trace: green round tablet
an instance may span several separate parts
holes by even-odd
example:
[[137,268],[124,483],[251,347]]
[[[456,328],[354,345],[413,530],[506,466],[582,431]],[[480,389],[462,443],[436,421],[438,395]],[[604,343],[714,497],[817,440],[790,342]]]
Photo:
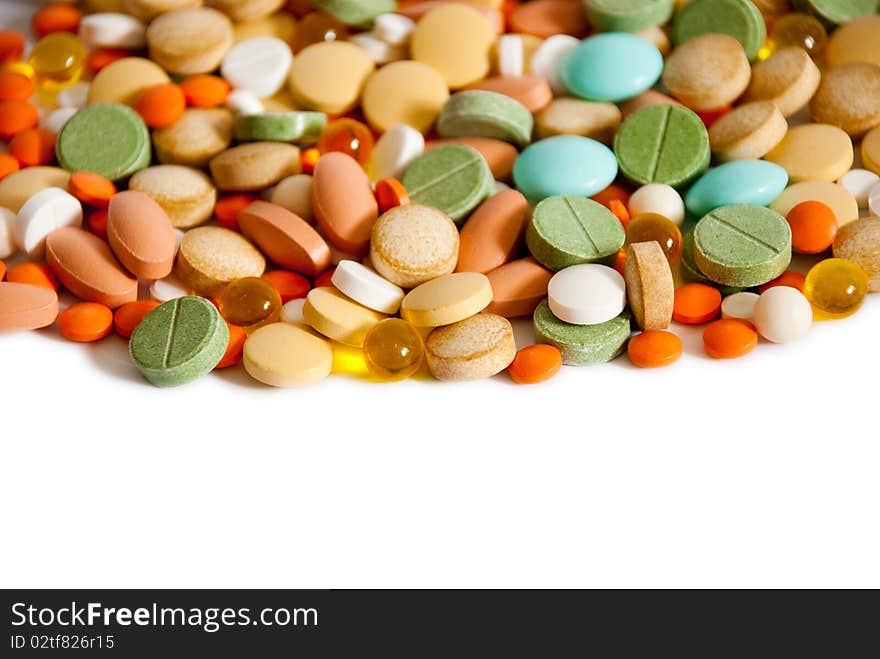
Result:
[[532,219],[526,230],[526,243],[532,255],[547,268],[556,271],[572,265],[605,261],[618,253],[625,241],[625,232],[618,218],[601,204],[590,199],[574,196],[554,196],[543,200],[535,207]]
[[788,222],[781,215],[766,207],[751,205],[731,205],[715,209],[698,222],[694,231],[694,262],[700,273],[712,281],[728,286],[739,287],[759,286],[775,278],[784,272],[791,260],[791,232]]
[[793,3],[798,10],[810,13],[831,25],[837,25],[846,23],[860,16],[877,13],[880,4],[880,0],[793,0]]
[[629,311],[625,310],[615,318],[599,324],[589,325],[573,325],[560,320],[550,311],[548,300],[544,299],[534,311],[533,322],[538,342],[552,345],[558,348],[562,354],[563,363],[570,365],[587,365],[611,361],[622,353],[625,349],[631,334],[631,317]]
[[725,286],[717,283],[710,280],[701,273],[696,265],[694,254],[694,234],[695,224],[691,224],[688,228],[682,228],[682,252],[680,262],[680,273],[683,280],[690,282],[703,283],[717,288],[724,297],[744,290],[744,287],[737,287]]
[[307,144],[317,142],[327,125],[327,115],[320,112],[294,111],[287,112],[271,112],[237,116],[235,122],[235,133],[236,139],[242,142],[259,141],[292,142]]
[[396,8],[396,0],[312,0],[311,4],[314,8],[332,16],[342,23],[359,27],[370,27],[375,18],[381,14],[394,12]]
[[132,108],[119,104],[99,104],[80,109],[64,126],[56,142],[56,155],[61,166],[70,172],[85,171],[99,174],[113,181],[124,179],[149,166],[151,157],[150,138],[149,131],[141,118]]
[[611,31],[638,32],[654,26],[665,24],[671,16],[676,0],[583,0],[587,15],[591,24],[601,31],[607,32]]
[[510,142],[521,147],[530,143],[533,126],[533,116],[521,103],[503,94],[481,90],[459,92],[452,95],[445,104],[437,120],[437,131],[440,136],[448,138],[461,137],[483,137]]
[[494,180],[486,162],[479,152],[467,145],[449,144],[430,149],[413,161],[407,169],[401,181],[413,203],[429,206],[439,209],[456,222],[464,220],[477,206],[494,193]]
[[658,104],[643,108],[632,114],[619,128],[614,140],[614,151],[618,160],[620,171],[629,179],[640,184],[657,183],[667,184],[676,187],[681,186],[696,178],[708,168],[711,156],[708,134],[704,124],[694,112],[684,107],[664,104]]
[[228,327],[216,307],[207,299],[194,296],[188,296],[167,301],[147,314],[132,334],[129,345],[130,355],[147,380],[157,386],[166,387],[184,384],[210,372],[220,360],[226,351],[229,339]]
[[673,43],[677,46],[695,37],[710,33],[727,34],[740,42],[749,60],[754,61],[766,40],[766,26],[760,10],[749,0],[693,0],[678,12],[673,23],[672,34]]

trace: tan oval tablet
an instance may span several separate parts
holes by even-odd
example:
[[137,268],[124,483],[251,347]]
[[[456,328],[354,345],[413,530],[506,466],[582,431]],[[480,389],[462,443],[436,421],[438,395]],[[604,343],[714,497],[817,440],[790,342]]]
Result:
[[142,279],[161,279],[167,276],[172,270],[177,247],[177,240],[168,216],[159,204],[147,195],[138,191],[130,190],[118,193],[111,199],[108,211],[107,234],[110,246],[117,258],[132,274]]
[[708,133],[712,152],[720,162],[761,158],[779,144],[786,136],[788,125],[781,112],[772,101],[755,101],[738,106],[711,124]]
[[803,201],[819,201],[829,206],[834,212],[840,227],[859,218],[859,209],[857,200],[848,190],[839,184],[825,181],[807,181],[790,185],[769,207],[784,217],[788,215],[792,208]]
[[622,120],[621,110],[613,103],[594,102],[571,98],[560,98],[553,101],[536,116],[537,134],[541,138],[564,134],[579,135],[610,144]]
[[533,75],[526,76],[497,76],[485,79],[472,84],[466,88],[470,89],[490,91],[502,94],[516,100],[532,113],[538,112],[547,106],[553,99],[553,94],[549,84],[543,76]]
[[506,180],[510,178],[515,161],[519,154],[515,146],[506,142],[489,138],[471,137],[462,137],[460,138],[452,138],[432,140],[425,145],[427,149],[446,144],[464,144],[477,150],[484,158],[495,180]]
[[320,333],[341,343],[355,347],[362,347],[366,335],[373,326],[388,316],[369,309],[349,299],[333,287],[318,287],[309,292],[302,310],[303,317],[306,323]]
[[186,232],[180,242],[175,271],[182,283],[201,295],[211,296],[215,295],[232,280],[247,277],[260,277],[265,270],[265,260],[258,250],[240,234],[224,228],[207,226],[195,228]]
[[234,114],[225,108],[193,108],[186,110],[179,120],[170,126],[155,130],[152,137],[157,159],[164,164],[176,164],[200,168],[204,168],[212,158],[229,148],[232,140],[234,125]]
[[733,102],[747,89],[751,75],[751,67],[741,44],[734,38],[724,34],[708,33],[689,40],[677,47],[666,60],[662,79],[664,85],[673,96],[690,108],[697,111],[713,110]]
[[233,30],[231,21],[222,13],[209,8],[198,8],[178,10],[162,14],[150,23],[146,34],[150,58],[169,72],[180,75],[191,75],[211,72],[218,68],[223,58],[233,44]]
[[138,97],[144,90],[153,86],[169,83],[168,74],[157,64],[145,58],[130,57],[118,60],[108,65],[96,74],[89,87],[88,94],[88,104],[117,103],[128,105],[134,105]]
[[810,101],[810,112],[815,122],[831,124],[839,127],[855,138],[860,137],[873,128],[880,125],[880,66],[865,62],[851,62],[832,68],[823,74],[817,91]]
[[746,97],[748,101],[768,100],[774,102],[785,117],[789,117],[806,107],[819,85],[821,74],[819,69],[806,51],[799,47],[789,47],[776,52],[764,61],[755,64]]
[[278,205],[262,201],[255,201],[238,214],[238,223],[242,233],[254,242],[268,258],[281,267],[293,270],[313,278],[330,265],[331,259],[331,250],[323,238],[304,220],[292,212]]
[[431,332],[426,342],[426,358],[429,369],[433,376],[439,380],[464,381],[487,378],[499,373],[509,366],[516,354],[516,346],[512,326],[506,318],[490,313],[481,313],[451,325],[438,328]]
[[242,360],[245,370],[255,379],[267,385],[279,387],[295,387],[314,383],[327,377],[331,373],[333,354],[332,348],[328,342],[302,327],[286,323],[275,323],[261,327],[248,336],[243,349]]
[[138,281],[127,274],[114,256],[106,242],[94,235],[80,228],[64,227],[49,234],[46,239],[46,256],[47,264],[58,279],[70,292],[83,300],[105,304],[112,309],[137,299]]
[[458,262],[455,271],[486,273],[504,264],[516,254],[521,246],[525,229],[531,213],[530,207],[524,196],[516,190],[505,190],[496,194],[480,205],[467,221],[460,233],[460,244]]
[[300,151],[298,147],[288,144],[273,142],[255,142],[240,145],[232,148],[213,158],[210,162],[211,174],[218,188],[228,191],[253,191],[270,187],[288,176],[300,173]]
[[0,333],[7,332],[37,329],[51,325],[56,319],[59,310],[57,293],[52,289],[47,287],[28,284],[8,282],[0,282]]
[[354,44],[342,41],[324,41],[308,46],[296,55],[290,70],[288,88],[296,103],[304,109],[310,109],[333,114],[343,114],[356,106],[365,82],[374,69],[374,64],[360,47]]
[[472,7],[456,3],[447,3],[431,10],[421,17],[411,38],[410,44],[412,59],[431,66],[440,72],[451,89],[458,89],[482,79],[488,74],[490,66],[489,55],[494,36],[489,24],[481,14]]
[[63,190],[67,189],[70,173],[56,167],[28,167],[8,175],[0,181],[0,206],[17,213],[25,202],[38,192],[51,187],[56,187]]
[[880,217],[869,217],[851,222],[840,228],[833,244],[833,253],[835,257],[848,259],[858,264],[865,270],[869,277],[869,290],[873,292],[880,292]]
[[488,278],[481,273],[467,272],[460,272],[443,276],[424,283],[410,291],[404,298],[401,304],[401,317],[417,327],[435,327],[455,323],[480,312],[492,301],[492,289]]
[[367,175],[357,161],[349,155],[339,152],[330,152],[320,158],[314,170],[311,190],[312,206],[318,225],[333,245],[341,251],[359,256],[368,253],[372,228],[378,218],[378,206]]
[[849,171],[853,164],[854,156],[852,141],[846,132],[833,125],[815,123],[792,127],[777,146],[764,155],[765,160],[776,163],[786,170],[792,183],[804,181],[835,181]]
[[662,249],[656,241],[629,244],[627,254],[625,270],[625,280],[630,309],[640,328],[644,330],[658,330],[667,328],[672,319],[674,300],[674,283],[670,266]]
[[202,172],[193,168],[176,165],[161,165],[144,169],[136,173],[129,181],[129,189],[144,193],[156,201],[167,214],[172,226],[176,228],[189,228],[211,219],[216,201],[217,192],[210,179]]
[[547,296],[549,282],[554,273],[543,266],[532,257],[512,261],[486,274],[493,291],[493,299],[485,311],[509,318],[521,316],[531,315],[540,302]]

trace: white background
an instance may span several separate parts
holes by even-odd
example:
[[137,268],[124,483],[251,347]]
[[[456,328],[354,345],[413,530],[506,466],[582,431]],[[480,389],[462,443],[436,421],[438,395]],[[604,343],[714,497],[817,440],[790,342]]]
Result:
[[656,371],[637,370],[624,358],[603,366],[567,368],[553,381],[534,387],[515,386],[503,375],[486,382],[455,384],[416,381],[384,386],[341,375],[303,390],[274,390],[255,384],[238,368],[177,389],[161,390],[147,385],[127,360],[125,341],[114,336],[97,345],[75,345],[61,339],[56,328],[0,337],[0,587],[879,587],[880,580],[878,507],[880,296],[874,296],[854,318],[818,324],[798,345],[778,346],[763,343],[747,358],[721,363],[703,356],[699,330],[682,330],[686,355],[673,367]]

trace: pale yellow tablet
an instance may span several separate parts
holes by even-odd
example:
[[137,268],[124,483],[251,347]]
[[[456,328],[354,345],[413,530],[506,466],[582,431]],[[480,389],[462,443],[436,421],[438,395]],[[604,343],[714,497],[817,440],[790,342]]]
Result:
[[362,108],[369,123],[377,130],[384,132],[394,125],[400,123],[406,124],[424,133],[432,127],[443,106],[449,97],[449,93],[445,80],[436,69],[417,61],[405,60],[388,64],[371,75],[363,89]]
[[244,344],[242,361],[246,371],[255,379],[265,384],[278,387],[291,387],[307,385],[326,378],[331,372],[333,357],[333,351],[329,342],[302,327],[286,323],[275,323],[260,328],[250,335]]
[[838,127],[826,124],[806,124],[789,129],[785,136],[779,144],[765,155],[764,159],[782,166],[789,174],[790,182],[795,183],[805,181],[836,181],[852,167],[854,156],[852,142],[848,134]]
[[374,65],[363,49],[351,43],[339,41],[315,43],[303,49],[294,59],[289,76],[289,90],[298,107],[335,114],[342,114],[356,106],[365,82],[374,69]]
[[384,319],[385,315],[369,309],[349,299],[333,287],[318,287],[309,292],[302,310],[303,317],[306,323],[324,336],[354,347],[362,347],[366,334],[375,324]]
[[786,189],[770,206],[774,210],[785,217],[793,207],[804,201],[817,201],[827,204],[834,212],[838,221],[838,225],[842,226],[859,218],[859,210],[857,201],[851,193],[839,184],[825,181],[808,181],[794,184]]
[[285,12],[281,12],[258,19],[233,24],[233,40],[237,43],[248,39],[260,37],[276,37],[290,44],[294,33],[296,21],[292,14]]
[[864,166],[868,169],[876,173],[880,174],[880,126],[866,134],[862,141],[861,150],[861,154]]
[[831,35],[825,51],[825,57],[828,65],[832,67],[851,62],[868,62],[880,66],[880,15],[866,15],[857,18],[846,24],[839,26]]
[[103,68],[94,78],[89,88],[88,99],[88,104],[111,103],[119,103],[129,105],[133,105],[142,91],[153,86],[168,83],[170,79],[166,72],[159,66],[148,59],[131,57],[119,60]]
[[431,10],[420,19],[411,39],[411,53],[413,59],[433,67],[439,71],[450,88],[457,89],[475,82],[487,76],[490,68],[490,52],[495,36],[488,22],[480,12],[463,4],[448,3]]
[[22,205],[32,196],[48,187],[56,187],[66,191],[70,174],[62,169],[54,167],[28,167],[5,177],[0,182],[0,207],[6,208],[17,213]]
[[452,324],[470,317],[485,309],[492,300],[493,294],[489,279],[481,273],[464,272],[445,275],[422,284],[415,288],[406,295],[401,305],[401,315],[403,319],[418,327],[434,327]]

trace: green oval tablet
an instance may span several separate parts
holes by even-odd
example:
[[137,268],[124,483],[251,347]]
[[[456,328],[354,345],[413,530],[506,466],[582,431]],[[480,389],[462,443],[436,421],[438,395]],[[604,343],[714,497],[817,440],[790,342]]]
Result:
[[798,10],[810,13],[830,25],[837,25],[849,22],[860,16],[876,13],[880,7],[880,0],[793,0],[793,3]]
[[229,333],[227,325],[214,305],[205,298],[188,296],[166,302],[147,314],[132,334],[129,347],[131,357],[148,381],[157,386],[166,387],[184,384],[210,372],[224,355],[229,341]]
[[56,154],[61,167],[71,172],[86,171],[99,174],[113,181],[124,179],[149,166],[151,157],[150,138],[149,131],[141,118],[132,108],[119,104],[98,104],[81,109],[66,123],[57,139]]
[[643,108],[632,114],[619,128],[614,140],[614,151],[618,160],[620,171],[629,179],[640,184],[659,183],[679,187],[696,178],[708,168],[711,156],[708,134],[704,124],[694,112],[684,107],[662,104],[658,104]]
[[698,270],[710,280],[727,286],[740,287],[753,287],[766,283],[783,273],[791,262],[791,231],[788,223],[781,215],[765,207],[750,205],[732,205],[715,209],[698,222],[694,231],[694,261]]
[[509,97],[499,93],[481,90],[459,92],[452,95],[445,104],[437,120],[437,130],[439,135],[446,138],[463,137],[482,137],[506,141],[522,147],[530,143],[533,126],[533,116],[521,103]]
[[570,365],[587,365],[611,361],[622,353],[625,349],[631,334],[631,317],[628,310],[624,310],[620,315],[606,322],[594,325],[575,325],[564,322],[551,313],[547,298],[539,304],[534,313],[533,322],[538,342],[552,345],[558,348],[562,354],[563,363]]
[[477,150],[465,145],[451,144],[432,148],[414,160],[407,169],[401,181],[413,203],[431,206],[440,210],[457,222],[466,218],[477,206],[494,193],[494,179],[485,160]]
[[676,0],[583,0],[587,15],[591,24],[601,31],[608,32],[612,31],[633,32],[638,32],[654,26],[665,24],[671,16]]
[[677,46],[693,38],[709,33],[727,34],[740,42],[749,60],[754,61],[766,40],[766,26],[760,10],[749,0],[693,0],[678,12],[673,23],[672,34],[673,43]]
[[235,122],[235,133],[236,139],[243,142],[258,141],[293,142],[305,144],[317,142],[327,125],[327,115],[320,112],[292,111],[289,112],[271,112],[248,115],[237,115]]
[[625,243],[625,232],[619,220],[604,206],[590,199],[574,196],[554,196],[543,200],[535,207],[532,219],[526,230],[526,243],[532,255],[547,268],[556,271],[572,265],[604,261],[615,255]]

